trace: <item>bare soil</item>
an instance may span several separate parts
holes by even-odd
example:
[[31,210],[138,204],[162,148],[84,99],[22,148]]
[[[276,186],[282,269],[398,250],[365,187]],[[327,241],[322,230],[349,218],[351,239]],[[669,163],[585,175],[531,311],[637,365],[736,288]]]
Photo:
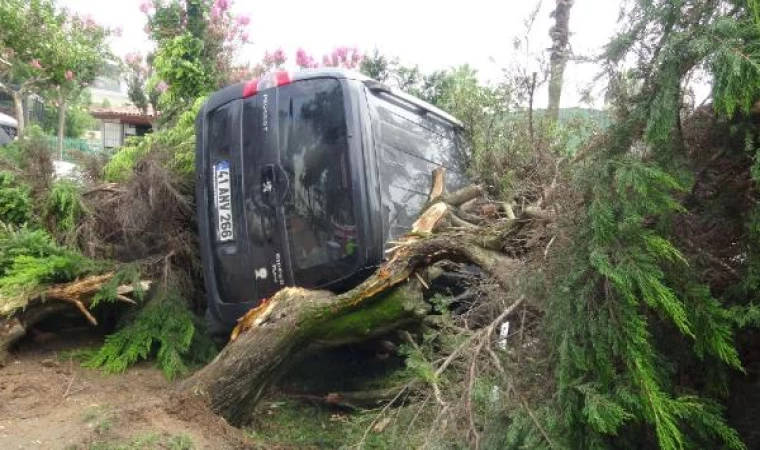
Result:
[[[102,343],[102,336],[82,329],[53,336],[39,331],[15,350],[5,367],[0,367],[0,449],[75,449],[108,448],[109,442],[116,448],[117,443],[129,442],[144,436],[160,436],[160,443],[173,439],[191,442],[194,449],[229,449],[258,448],[239,430],[230,426],[222,419],[197,406],[172,399],[173,383],[167,381],[159,371],[149,364],[138,365],[119,375],[108,375],[99,371],[82,368],[79,363],[65,356],[66,351]],[[166,448],[161,444],[151,444],[148,448]]]

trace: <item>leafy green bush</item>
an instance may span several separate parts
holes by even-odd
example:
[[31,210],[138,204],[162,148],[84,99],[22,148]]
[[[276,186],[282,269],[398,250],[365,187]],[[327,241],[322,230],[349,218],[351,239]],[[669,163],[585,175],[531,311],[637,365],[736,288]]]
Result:
[[142,158],[149,154],[154,154],[167,161],[168,165],[177,173],[186,178],[192,177],[195,169],[195,119],[206,98],[198,98],[191,108],[182,112],[174,126],[163,128],[153,133],[132,141],[118,151],[111,159],[105,167],[104,171],[105,179],[111,182],[121,182],[129,179],[135,167]]
[[82,201],[79,185],[75,181],[63,179],[55,182],[52,186],[48,194],[44,212],[47,219],[51,222],[52,228],[59,232],[64,233],[73,231],[85,213],[86,209]]
[[151,136],[149,135],[138,140],[129,142],[114,154],[104,168],[104,177],[106,181],[113,182],[122,182],[128,179],[131,175],[134,168],[138,161],[150,151]]
[[0,172],[0,222],[15,225],[22,225],[28,222],[31,218],[32,202],[29,188],[17,183],[14,176],[8,172]]

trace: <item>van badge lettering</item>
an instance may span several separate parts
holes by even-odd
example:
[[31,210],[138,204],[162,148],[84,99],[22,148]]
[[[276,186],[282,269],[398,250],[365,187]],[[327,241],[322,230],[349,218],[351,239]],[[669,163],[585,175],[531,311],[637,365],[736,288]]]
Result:
[[264,193],[268,193],[272,192],[273,186],[271,181],[265,181],[262,186],[262,192]]
[[277,284],[283,286],[285,283],[282,266],[281,257],[280,253],[275,253],[275,261],[272,265],[272,270],[274,281]]
[[268,275],[268,270],[264,267],[260,268],[255,271],[255,276],[257,280],[261,280],[266,279]]
[[263,121],[262,126],[263,130],[266,134],[268,131],[268,94],[263,94],[262,105]]

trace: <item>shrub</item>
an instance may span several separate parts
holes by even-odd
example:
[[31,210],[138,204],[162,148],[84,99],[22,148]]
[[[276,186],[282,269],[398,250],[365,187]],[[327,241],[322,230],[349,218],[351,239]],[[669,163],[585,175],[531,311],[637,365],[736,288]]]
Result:
[[0,222],[13,225],[22,225],[27,223],[31,219],[32,202],[29,188],[16,182],[15,177],[9,172],[0,172]]

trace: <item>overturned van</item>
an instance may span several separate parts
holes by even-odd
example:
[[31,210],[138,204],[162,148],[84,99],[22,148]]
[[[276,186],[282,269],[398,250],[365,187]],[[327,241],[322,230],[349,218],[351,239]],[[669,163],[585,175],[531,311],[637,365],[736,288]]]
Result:
[[210,97],[197,117],[196,169],[197,173],[197,208],[201,253],[207,294],[210,331],[218,336],[226,335],[239,317],[286,285],[339,291],[348,289],[366,277],[383,260],[385,243],[407,231],[426,201],[433,169],[443,165],[447,170],[447,186],[452,190],[464,184],[463,160],[464,151],[459,134],[462,125],[450,115],[418,99],[354,72],[335,69],[314,69],[295,73],[277,72],[259,80],[237,84],[218,91]]

